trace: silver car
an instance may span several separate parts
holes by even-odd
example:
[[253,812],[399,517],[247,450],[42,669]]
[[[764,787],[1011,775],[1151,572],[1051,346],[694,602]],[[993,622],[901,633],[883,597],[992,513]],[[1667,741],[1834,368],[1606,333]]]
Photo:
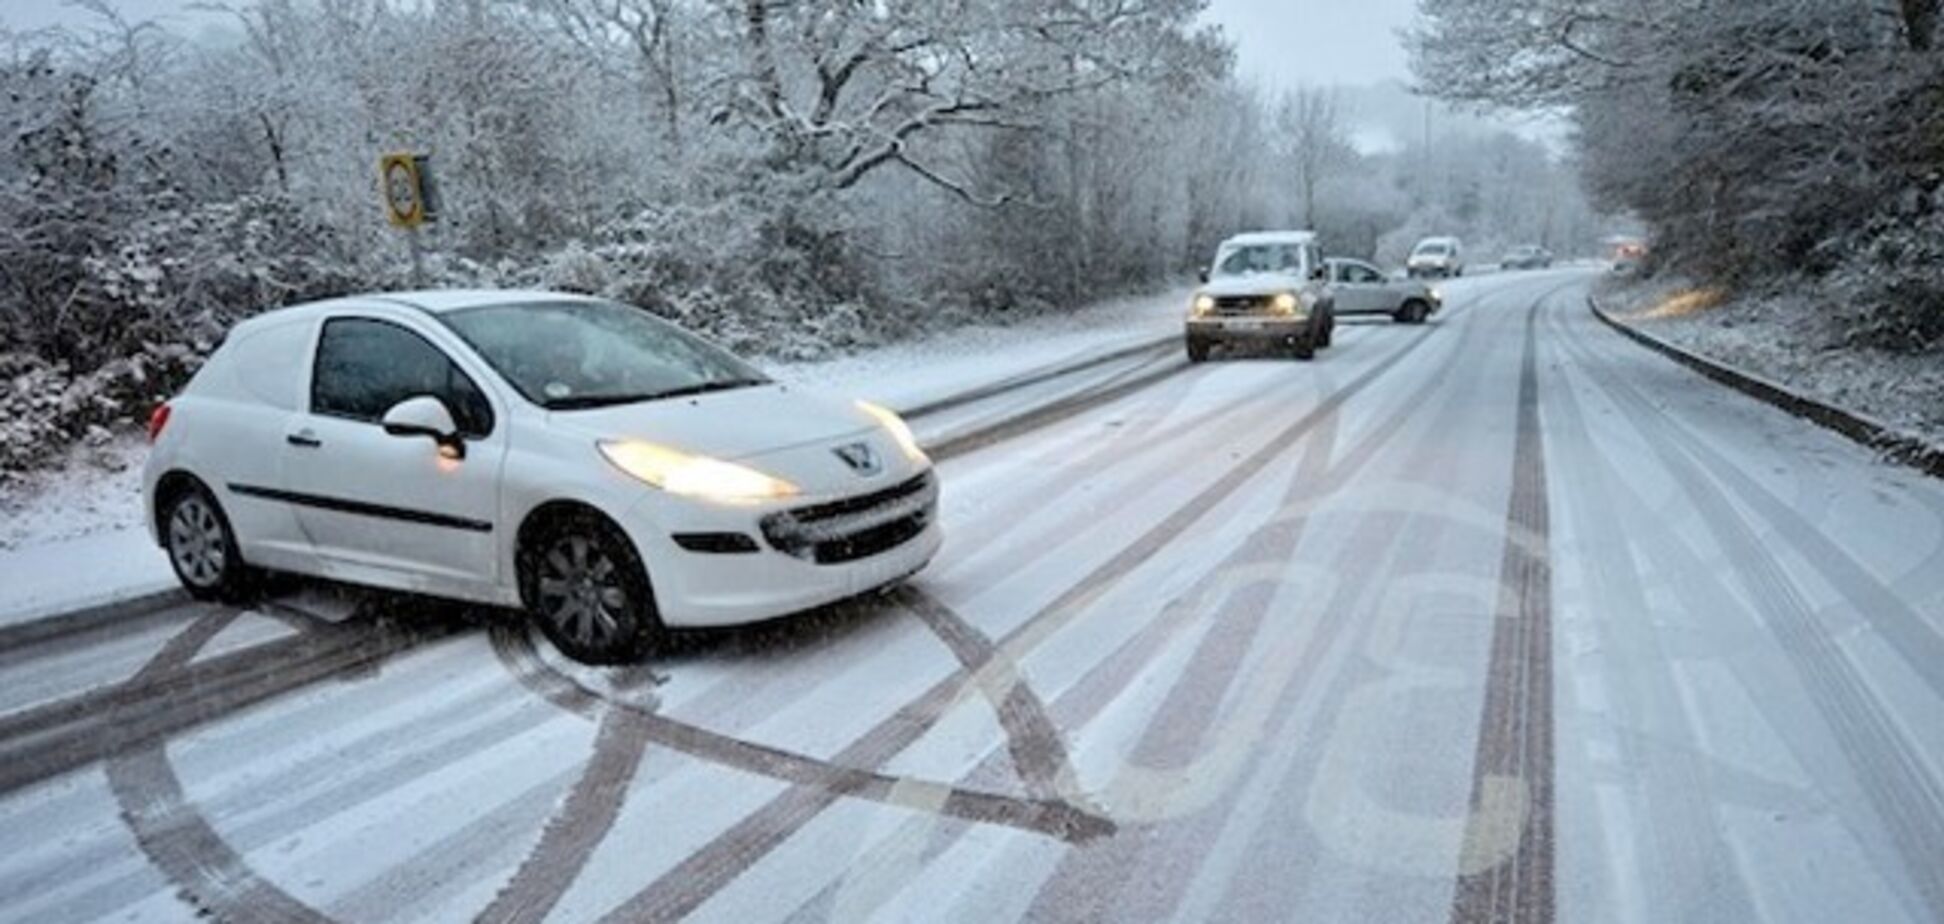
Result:
[[1332,258],[1325,260],[1335,316],[1385,315],[1401,323],[1422,323],[1442,308],[1442,292],[1435,286],[1416,279],[1398,279],[1387,276],[1371,264],[1347,258]]

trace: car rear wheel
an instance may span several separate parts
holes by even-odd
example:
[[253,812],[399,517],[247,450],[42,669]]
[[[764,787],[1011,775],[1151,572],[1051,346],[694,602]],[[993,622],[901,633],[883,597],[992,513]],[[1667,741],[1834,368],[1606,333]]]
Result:
[[592,512],[578,511],[564,516],[540,532],[529,549],[523,549],[521,568],[524,600],[541,630],[562,653],[583,664],[608,665],[637,662],[649,654],[665,632],[644,567],[630,540],[613,524]]
[[246,596],[253,585],[253,573],[241,556],[234,532],[222,508],[208,489],[198,482],[181,488],[166,500],[160,513],[163,543],[173,570],[186,591],[196,599],[234,601]]

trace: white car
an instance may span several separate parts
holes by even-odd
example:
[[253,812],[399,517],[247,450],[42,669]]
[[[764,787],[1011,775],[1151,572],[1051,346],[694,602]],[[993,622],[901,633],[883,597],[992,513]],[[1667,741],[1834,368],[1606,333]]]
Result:
[[1463,276],[1465,268],[1463,260],[1463,244],[1459,239],[1452,237],[1431,237],[1420,241],[1412,251],[1406,263],[1408,273],[1411,278],[1453,278]]
[[527,610],[564,654],[591,663],[620,663],[647,655],[665,627],[727,626],[790,614],[894,584],[924,568],[941,544],[933,467],[904,423],[883,407],[818,398],[774,381],[721,349],[634,308],[595,299],[546,293],[443,292],[347,298],[272,311],[239,324],[180,395],[154,412],[144,482],[152,528],[186,590],[200,598],[235,599],[261,568]]

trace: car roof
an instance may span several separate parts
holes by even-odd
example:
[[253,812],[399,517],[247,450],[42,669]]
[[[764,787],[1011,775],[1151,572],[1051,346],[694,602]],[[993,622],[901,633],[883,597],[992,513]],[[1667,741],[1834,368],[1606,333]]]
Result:
[[1317,233],[1310,231],[1267,231],[1241,234],[1229,238],[1223,242],[1223,246],[1239,246],[1273,244],[1299,244],[1312,243],[1317,240]]
[[369,293],[296,304],[266,311],[241,323],[252,325],[296,321],[344,311],[397,309],[401,307],[433,314],[444,314],[467,309],[541,303],[596,302],[601,300],[582,295],[540,290],[424,290],[392,293]]

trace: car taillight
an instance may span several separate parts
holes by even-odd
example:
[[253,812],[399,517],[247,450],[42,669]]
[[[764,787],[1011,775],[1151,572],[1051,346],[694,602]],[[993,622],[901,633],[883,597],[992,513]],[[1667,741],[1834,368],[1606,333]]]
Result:
[[152,444],[157,440],[170,419],[171,409],[170,404],[164,403],[159,405],[153,410],[149,419],[147,429],[148,441]]

